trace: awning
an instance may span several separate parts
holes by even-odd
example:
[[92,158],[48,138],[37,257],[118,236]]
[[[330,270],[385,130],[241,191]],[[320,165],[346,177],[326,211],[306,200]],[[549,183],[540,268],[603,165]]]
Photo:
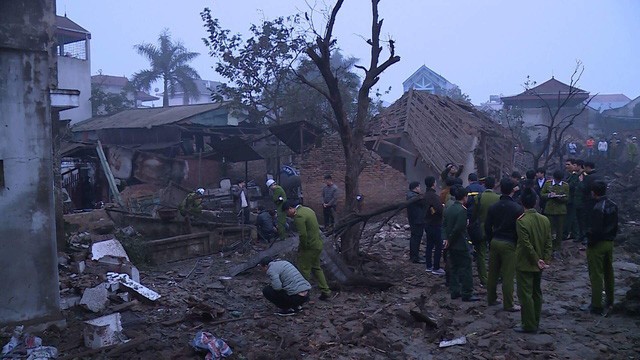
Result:
[[211,145],[216,152],[214,157],[220,160],[224,159],[225,161],[236,162],[243,162],[263,159],[252,147],[239,137],[233,137],[220,141],[214,141]]
[[298,121],[269,127],[269,131],[292,150],[296,153],[300,154],[315,144],[317,137],[321,135],[322,130],[307,121]]

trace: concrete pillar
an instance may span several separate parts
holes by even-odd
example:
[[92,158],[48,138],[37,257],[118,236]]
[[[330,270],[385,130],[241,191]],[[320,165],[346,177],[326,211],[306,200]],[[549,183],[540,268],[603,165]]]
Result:
[[13,1],[0,1],[0,82],[0,158],[3,168],[4,185],[0,190],[0,265],[3,274],[0,280],[0,325],[17,322],[26,323],[42,320],[55,320],[59,315],[59,290],[55,236],[55,221],[53,187],[52,130],[49,89],[55,84],[55,57],[51,54],[53,50],[55,11],[54,0],[17,0]]

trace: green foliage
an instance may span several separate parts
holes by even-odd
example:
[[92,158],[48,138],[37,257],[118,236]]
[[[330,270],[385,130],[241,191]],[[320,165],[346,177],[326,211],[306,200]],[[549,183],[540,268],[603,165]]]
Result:
[[446,92],[446,96],[456,101],[459,101],[464,103],[471,104],[471,100],[468,94],[462,92],[460,88],[456,86],[452,89],[451,89]]
[[198,56],[198,53],[188,51],[180,41],[172,42],[170,33],[165,29],[159,36],[157,45],[145,43],[133,46],[139,54],[147,58],[151,64],[151,68],[137,72],[133,75],[132,82],[136,89],[146,91],[150,91],[151,85],[157,81],[163,81],[163,107],[169,106],[168,102],[169,94],[174,95],[179,86],[184,92],[186,97],[191,98],[196,98],[200,95],[193,79],[200,79],[199,73],[187,64]]
[[119,93],[115,93],[105,92],[100,85],[92,84],[91,89],[91,96],[90,100],[92,105],[92,116],[109,115],[128,109],[135,107],[135,101],[128,98],[128,94],[126,90],[124,90]]
[[230,85],[224,83],[213,98],[218,100],[229,99],[235,108],[249,115],[250,122],[261,123],[265,118],[273,122],[280,123],[284,107],[288,104],[287,89],[291,84],[294,77],[292,67],[305,47],[304,37],[297,32],[296,27],[299,22],[298,16],[280,17],[273,20],[265,20],[260,24],[250,26],[250,38],[245,40],[238,34],[231,34],[230,30],[222,28],[218,19],[212,17],[210,9],[205,8],[201,15],[206,30],[208,34],[203,40],[211,56],[217,60],[215,71],[230,81]]
[[[287,101],[283,107],[282,118],[284,122],[289,122],[305,120],[323,129],[337,130],[337,126],[333,110],[327,100],[320,92],[310,89],[308,85],[298,81],[296,76],[288,85],[285,90],[285,96]],[[339,86],[346,113],[349,118],[354,118],[357,109],[356,96],[361,82],[359,76],[352,71],[354,65],[358,59],[354,58],[344,58],[339,51],[335,51],[331,59],[332,72],[340,79]],[[317,67],[311,60],[305,58],[300,63],[295,71],[296,74],[302,76],[319,88],[328,92],[328,88]]]

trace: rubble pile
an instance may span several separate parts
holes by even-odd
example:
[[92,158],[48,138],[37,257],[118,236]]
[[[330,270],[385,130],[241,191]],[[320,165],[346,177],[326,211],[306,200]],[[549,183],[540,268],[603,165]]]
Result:
[[[571,241],[565,242],[565,261],[552,264],[542,277],[544,301],[540,334],[520,335],[511,330],[519,323],[519,313],[504,312],[499,306],[488,307],[484,302],[466,303],[450,299],[443,277],[426,273],[422,265],[410,263],[408,256],[409,232],[401,216],[386,224],[372,223],[365,232],[375,235],[361,244],[367,259],[360,270],[363,275],[385,280],[395,284],[387,292],[356,288],[336,292],[328,302],[318,300],[319,291],[312,289],[311,300],[299,315],[282,318],[273,314],[276,309],[262,297],[262,288],[268,281],[261,270],[251,269],[235,277],[228,277],[230,269],[256,256],[264,248],[255,246],[247,252],[216,254],[138,269],[121,250],[114,237],[91,242],[60,255],[60,282],[67,328],[63,330],[50,329],[40,335],[45,343],[56,348],[61,359],[101,357],[125,359],[191,358],[199,359],[224,353],[233,359],[321,359],[344,358],[391,359],[444,359],[579,358],[583,359],[630,358],[639,356],[640,329],[636,319],[629,317],[631,306],[619,308],[607,317],[595,317],[579,309],[590,301],[584,249]],[[633,255],[621,250],[615,252],[616,300],[622,304],[638,300],[637,259]],[[482,298],[486,293],[476,282],[475,293]],[[9,342],[11,328],[0,339],[5,343]],[[282,254],[294,260],[296,254]]]

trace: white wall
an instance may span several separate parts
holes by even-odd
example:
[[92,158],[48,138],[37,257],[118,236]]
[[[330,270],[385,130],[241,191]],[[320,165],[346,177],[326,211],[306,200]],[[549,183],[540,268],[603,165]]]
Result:
[[[58,56],[58,88],[63,89],[74,89],[80,91],[79,102],[80,104],[78,108],[67,110],[60,112],[60,120],[70,119],[72,124],[92,117],[92,109],[90,100],[91,94],[91,63],[89,53],[87,50],[87,60],[81,60],[76,58],[63,56]],[[86,44],[88,50],[89,48],[89,39]]]

